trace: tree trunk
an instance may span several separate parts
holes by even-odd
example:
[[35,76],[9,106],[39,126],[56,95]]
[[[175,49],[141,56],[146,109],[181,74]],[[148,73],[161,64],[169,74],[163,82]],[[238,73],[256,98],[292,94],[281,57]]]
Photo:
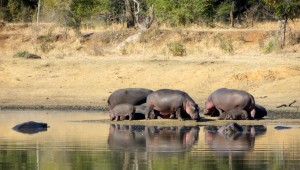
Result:
[[282,49],[285,45],[286,33],[286,27],[288,18],[286,15],[284,19],[283,33],[283,40],[281,45]]
[[235,4],[233,0],[230,13],[230,15],[231,27],[234,27],[234,12]]
[[131,7],[130,0],[124,0],[125,5],[125,9],[126,13],[125,14],[126,16],[127,28],[134,27],[135,25],[133,12]]

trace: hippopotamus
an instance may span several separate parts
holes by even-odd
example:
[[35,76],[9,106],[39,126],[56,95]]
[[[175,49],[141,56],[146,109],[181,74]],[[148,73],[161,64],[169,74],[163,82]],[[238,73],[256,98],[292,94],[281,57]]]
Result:
[[230,89],[224,88],[220,88],[209,95],[206,102],[205,101],[204,115],[211,115],[216,113],[215,109],[219,111],[220,115],[225,114],[225,119],[228,119],[228,115],[227,113],[236,111],[241,110],[245,110],[248,114],[247,119],[251,119],[255,118],[255,101],[253,96],[247,92],[242,90]]
[[274,127],[277,131],[278,130],[291,129],[291,127],[285,126],[276,126]]
[[111,110],[110,117],[111,120],[115,119],[115,121],[117,121],[121,119],[122,120],[123,120],[127,117],[125,116],[129,116],[129,120],[132,120],[134,116],[135,112],[135,107],[133,105],[129,104],[119,104],[117,105]]
[[[221,114],[215,109],[212,114],[211,116],[219,116],[219,119],[222,120],[226,119],[239,120],[245,120],[249,119],[247,111],[243,110],[236,108],[238,109],[234,109],[227,112],[225,112]],[[255,105],[255,115],[254,119],[260,119],[267,115],[267,111],[266,110],[263,106],[256,104]]]
[[125,103],[135,105],[140,105],[146,102],[146,99],[149,94],[153,92],[152,90],[143,88],[126,88],[124,89],[120,89],[113,92],[108,98],[107,102],[110,110],[113,109],[116,105]]
[[147,106],[145,113],[145,117],[148,121],[150,112],[154,110],[159,111],[161,115],[166,116],[172,116],[173,113],[176,113],[178,120],[183,120],[183,119],[181,115],[184,110],[192,119],[197,120],[199,117],[199,108],[198,106],[192,98],[185,92],[179,90],[165,89],[162,89],[155,91],[148,95],[146,102]]
[[12,128],[14,130],[18,132],[29,134],[32,134],[37,133],[43,131],[47,131],[48,126],[47,123],[38,122],[30,121],[29,122],[25,122],[17,125]]
[[267,116],[267,111],[263,106],[256,104],[255,105],[255,114],[254,119],[260,119],[264,117],[265,116]]
[[225,112],[219,115],[219,120],[225,120],[223,119],[229,120],[227,119],[238,120],[247,120],[249,119],[249,115],[248,115],[247,111],[239,109],[234,109],[232,110],[231,110],[227,112]]

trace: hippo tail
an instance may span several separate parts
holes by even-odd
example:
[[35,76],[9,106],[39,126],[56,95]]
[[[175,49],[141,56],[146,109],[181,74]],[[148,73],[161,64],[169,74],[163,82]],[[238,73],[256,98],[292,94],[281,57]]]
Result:
[[110,100],[110,95],[108,99],[107,98],[107,102],[110,112],[112,110]]

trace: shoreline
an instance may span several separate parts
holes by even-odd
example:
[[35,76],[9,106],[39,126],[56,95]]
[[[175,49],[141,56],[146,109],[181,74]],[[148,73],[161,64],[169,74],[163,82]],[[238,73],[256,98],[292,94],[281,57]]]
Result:
[[106,106],[101,106],[83,105],[0,105],[0,110],[48,110],[67,111],[103,111],[101,112],[109,111],[108,107]]
[[[0,111],[3,110],[37,110],[41,111],[43,110],[64,111],[93,111],[108,112],[109,110],[108,106],[104,106],[98,105],[99,106],[93,105],[0,105]],[[267,109],[268,115],[264,118],[269,119],[275,119],[273,120],[280,119],[299,119],[300,121],[300,111],[296,111],[291,109],[285,108],[275,109]],[[203,116],[202,111],[201,109],[200,112],[200,116],[206,118],[215,118],[207,116]]]

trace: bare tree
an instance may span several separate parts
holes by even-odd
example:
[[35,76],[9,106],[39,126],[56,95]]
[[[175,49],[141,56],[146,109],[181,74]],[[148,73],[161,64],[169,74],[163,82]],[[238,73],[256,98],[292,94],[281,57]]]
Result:
[[140,8],[140,4],[139,1],[135,0],[132,1],[135,3],[136,7],[136,11],[134,11],[134,13],[135,21],[140,30],[147,30],[151,26],[153,22],[155,17],[154,16],[154,9],[153,4],[150,8],[149,11],[149,15],[148,15],[143,19],[141,20],[139,17]]

